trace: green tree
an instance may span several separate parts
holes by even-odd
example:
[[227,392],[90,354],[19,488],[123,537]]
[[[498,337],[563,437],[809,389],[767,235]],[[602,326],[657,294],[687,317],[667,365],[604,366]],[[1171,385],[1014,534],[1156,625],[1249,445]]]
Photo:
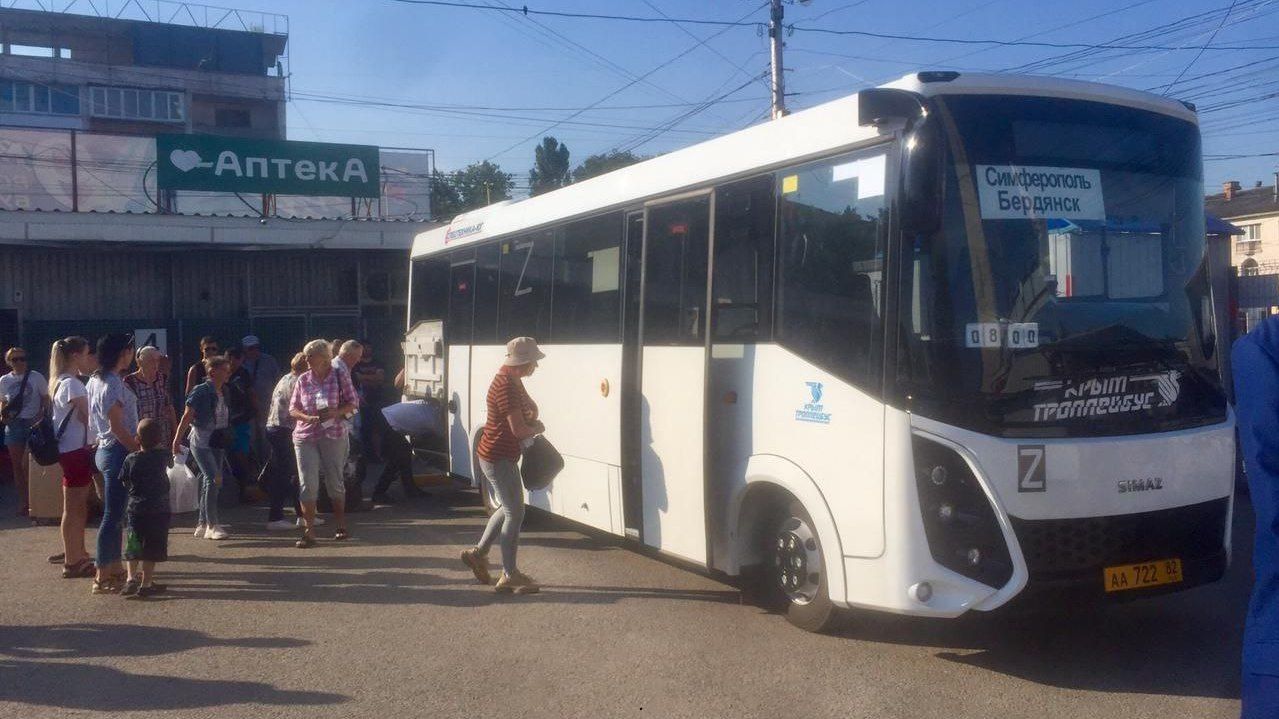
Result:
[[436,169],[431,174],[430,192],[431,212],[433,219],[440,221],[448,221],[461,212],[463,203],[461,195],[454,183],[453,173],[446,174]]
[[572,173],[575,183],[594,177],[649,159],[648,157],[636,155],[628,150],[611,150],[607,152],[588,156]]
[[513,187],[513,176],[501,170],[498,165],[486,160],[478,163],[473,163],[462,170],[452,173],[452,182],[461,199],[459,213],[468,211],[511,198],[510,193]]
[[530,171],[530,194],[535,196],[567,185],[571,183],[569,149],[566,145],[558,142],[556,138],[547,135],[535,150],[535,165]]

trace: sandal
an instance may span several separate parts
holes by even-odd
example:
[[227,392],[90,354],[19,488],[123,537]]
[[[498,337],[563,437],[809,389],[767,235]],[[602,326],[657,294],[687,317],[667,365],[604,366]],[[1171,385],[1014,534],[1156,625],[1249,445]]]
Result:
[[342,528],[335,531],[334,541],[345,541],[350,538],[346,528]]
[[92,578],[96,573],[96,567],[92,559],[86,558],[72,565],[64,565],[61,576],[65,579]]
[[307,549],[316,546],[316,540],[310,535],[305,534],[295,543],[295,547],[299,549]]
[[61,564],[65,562],[65,553],[58,553],[47,556],[47,561],[51,564]]

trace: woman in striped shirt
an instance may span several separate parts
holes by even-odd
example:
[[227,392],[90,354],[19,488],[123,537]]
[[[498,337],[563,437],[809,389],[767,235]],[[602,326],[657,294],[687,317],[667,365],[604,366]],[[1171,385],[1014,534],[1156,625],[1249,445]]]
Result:
[[490,518],[479,544],[462,553],[462,560],[473,572],[478,581],[487,585],[491,581],[486,554],[496,539],[500,544],[503,572],[495,586],[497,593],[535,594],[539,588],[532,578],[518,571],[516,562],[519,534],[524,514],[523,486],[518,464],[523,442],[544,431],[536,405],[525,391],[522,380],[536,370],[538,361],[545,357],[531,337],[519,337],[508,342],[506,358],[490,386],[487,396],[487,418],[477,450],[481,471],[492,487],[500,506]]

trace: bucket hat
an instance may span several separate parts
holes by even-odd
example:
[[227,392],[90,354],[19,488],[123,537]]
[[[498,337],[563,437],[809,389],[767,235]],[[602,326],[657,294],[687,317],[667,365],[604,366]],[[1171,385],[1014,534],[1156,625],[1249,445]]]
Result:
[[538,349],[536,340],[530,337],[518,337],[509,341],[506,346],[507,350],[503,364],[507,366],[519,366],[531,363],[545,358],[545,354]]

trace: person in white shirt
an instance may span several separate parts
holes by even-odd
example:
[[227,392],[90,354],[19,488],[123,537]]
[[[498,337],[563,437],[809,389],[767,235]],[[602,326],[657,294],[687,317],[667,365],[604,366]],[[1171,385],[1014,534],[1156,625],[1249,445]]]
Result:
[[29,516],[28,469],[27,444],[31,429],[44,415],[48,408],[48,388],[45,378],[38,372],[30,370],[26,351],[18,347],[12,347],[5,353],[5,360],[11,369],[9,373],[0,378],[0,418],[4,423],[4,441],[11,460],[19,502],[18,516]]
[[85,338],[72,336],[53,342],[50,360],[50,394],[52,398],[52,421],[58,436],[59,464],[63,473],[63,505],[61,528],[63,550],[63,578],[88,578],[94,576],[95,566],[86,549],[85,542],[89,494],[93,490],[94,454],[89,442],[87,389],[77,376],[88,372],[89,344]]

